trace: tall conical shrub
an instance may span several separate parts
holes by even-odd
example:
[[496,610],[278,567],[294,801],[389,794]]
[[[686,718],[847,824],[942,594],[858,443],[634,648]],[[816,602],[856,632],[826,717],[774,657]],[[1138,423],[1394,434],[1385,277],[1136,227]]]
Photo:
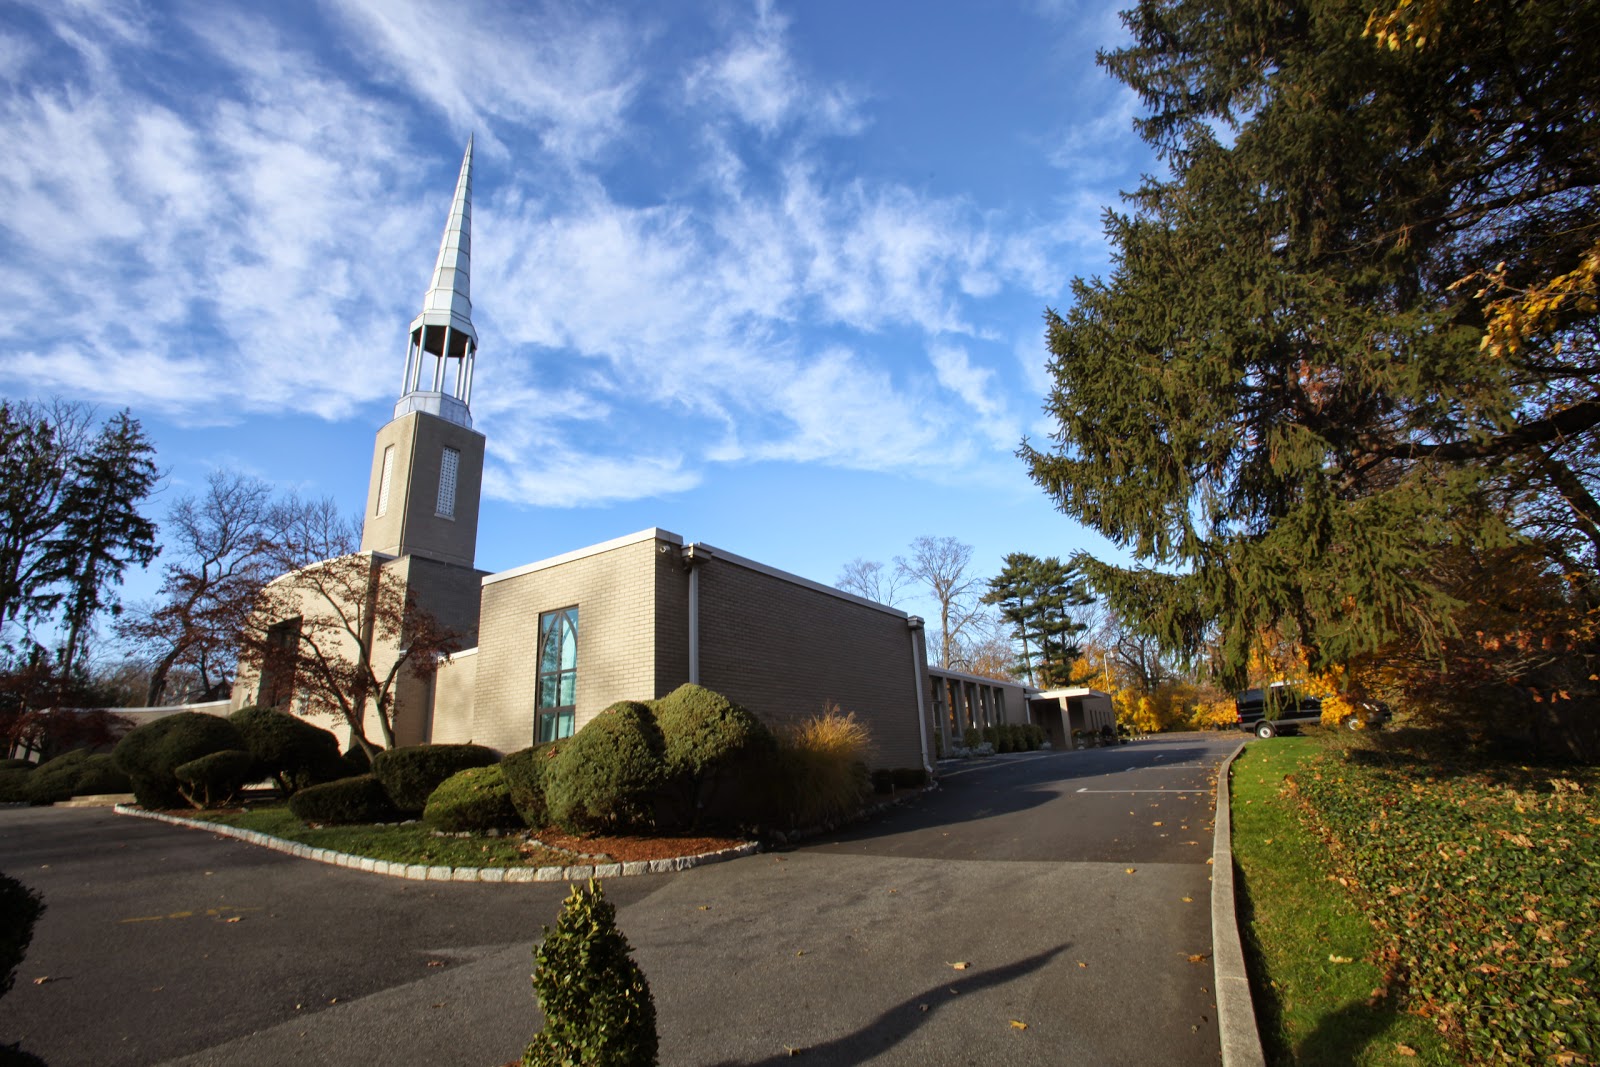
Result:
[[545,1028],[536,1034],[523,1055],[522,1067],[553,1067],[578,1064],[599,1067],[655,1067],[658,1053],[655,1008],[644,974],[630,957],[631,946],[615,924],[615,908],[604,899],[601,883],[591,878],[586,887],[574,885],[554,929],[544,928],[545,938],[534,953],[536,968],[532,981],[545,1018]]

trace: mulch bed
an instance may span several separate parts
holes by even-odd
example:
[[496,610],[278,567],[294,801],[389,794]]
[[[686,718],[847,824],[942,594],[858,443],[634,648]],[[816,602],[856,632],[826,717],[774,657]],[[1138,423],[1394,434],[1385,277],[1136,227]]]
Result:
[[602,856],[610,862],[626,863],[701,854],[744,845],[747,841],[741,838],[688,836],[576,836],[564,833],[552,826],[535,832],[532,836],[548,847],[589,856]]

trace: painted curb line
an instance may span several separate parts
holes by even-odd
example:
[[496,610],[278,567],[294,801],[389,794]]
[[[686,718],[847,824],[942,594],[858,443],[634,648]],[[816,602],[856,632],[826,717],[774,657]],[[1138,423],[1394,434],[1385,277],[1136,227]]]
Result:
[[1223,1067],[1266,1067],[1256,1022],[1237,920],[1232,852],[1229,777],[1232,763],[1248,742],[1242,742],[1218,768],[1211,900],[1212,910],[1214,982]]
[[416,881],[507,883],[586,881],[589,877],[609,878],[680,871],[755,854],[761,850],[758,842],[696,855],[620,863],[582,864],[559,867],[488,868],[410,865],[315,848],[250,830],[150,811],[121,803],[112,809],[117,814],[152,820],[188,828],[199,829],[300,858],[357,871]]

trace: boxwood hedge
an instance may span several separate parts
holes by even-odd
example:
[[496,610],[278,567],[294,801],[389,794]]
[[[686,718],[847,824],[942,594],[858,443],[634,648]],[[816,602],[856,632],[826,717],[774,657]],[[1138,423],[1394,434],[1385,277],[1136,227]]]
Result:
[[558,753],[545,792],[553,821],[570,832],[588,832],[645,826],[653,817],[654,793],[666,781],[662,737],[649,707],[641,702],[625,701],[613,704],[585,725]]
[[291,813],[304,822],[328,825],[348,825],[378,823],[395,820],[399,816],[383,785],[373,775],[359,775],[307,787],[296,792],[287,802]]
[[402,812],[415,814],[423,812],[429,798],[441,783],[461,770],[495,764],[501,759],[498,753],[486,747],[472,744],[433,744],[398,748],[379,752],[372,762],[372,774],[383,785],[395,807]]
[[514,805],[501,765],[495,764],[461,770],[441,783],[429,798],[422,818],[433,829],[448,832],[480,831],[518,827],[523,823]]
[[122,738],[112,754],[116,767],[129,777],[138,803],[147,808],[183,807],[184,801],[175,772],[179,766],[218,751],[245,749],[245,742],[238,729],[225,718],[199,713],[185,712],[164,717],[135,728]]

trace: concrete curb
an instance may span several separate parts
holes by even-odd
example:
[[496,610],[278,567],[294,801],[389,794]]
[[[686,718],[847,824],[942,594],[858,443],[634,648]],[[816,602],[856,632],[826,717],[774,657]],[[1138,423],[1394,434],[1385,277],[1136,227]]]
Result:
[[1223,1067],[1264,1067],[1265,1061],[1256,1022],[1237,920],[1232,852],[1229,777],[1232,763],[1245,746],[1243,741],[1218,768],[1211,901],[1212,907],[1214,982]]
[[680,871],[754,854],[760,850],[759,842],[697,855],[621,863],[592,863],[561,867],[491,868],[408,865],[316,848],[257,832],[205,821],[190,819],[119,804],[112,809],[115,813],[207,831],[300,858],[359,871],[417,881],[508,883],[583,881],[591,877],[609,878]]

